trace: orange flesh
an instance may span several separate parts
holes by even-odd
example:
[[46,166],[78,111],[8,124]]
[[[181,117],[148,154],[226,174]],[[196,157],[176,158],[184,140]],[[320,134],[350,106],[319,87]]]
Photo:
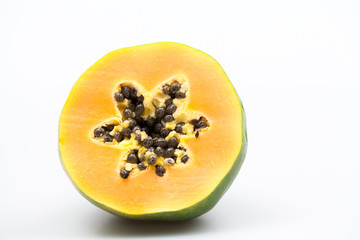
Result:
[[[140,214],[179,210],[193,205],[205,198],[213,191],[232,166],[241,148],[242,136],[242,119],[240,103],[235,91],[221,68],[216,61],[204,53],[184,45],[173,43],[159,43],[122,49],[110,53],[100,60],[82,75],[73,88],[61,114],[59,132],[60,150],[63,163],[72,180],[85,194],[96,201],[116,210],[130,214]],[[119,115],[113,95],[115,90],[122,81],[134,81],[149,91],[165,80],[178,74],[186,76],[189,81],[190,101],[187,109],[204,113],[211,122],[209,129],[201,134],[199,138],[187,139],[186,143],[192,154],[190,163],[167,169],[166,174],[162,177],[157,176],[153,171],[144,171],[138,175],[123,179],[119,176],[119,160],[123,150],[106,144],[99,144],[92,140],[91,132],[100,124],[109,119]]]

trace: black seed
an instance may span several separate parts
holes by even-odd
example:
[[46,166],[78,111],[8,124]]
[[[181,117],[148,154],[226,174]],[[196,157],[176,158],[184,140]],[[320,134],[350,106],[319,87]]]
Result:
[[154,151],[155,154],[159,156],[163,156],[164,154],[164,149],[160,147],[156,147]]
[[132,116],[132,111],[130,109],[126,108],[125,110],[124,108],[123,114],[125,118],[131,118]]
[[104,135],[105,131],[106,130],[102,127],[98,127],[100,128],[96,128],[94,131],[95,138],[96,137],[100,137]]
[[123,87],[122,88],[122,94],[123,94],[125,98],[130,99],[130,97],[131,91],[129,87],[125,86]]
[[189,159],[190,158],[186,155],[184,155],[181,159],[182,164],[183,163],[186,163]]
[[154,126],[156,122],[156,118],[149,116],[148,117],[146,120],[147,126],[152,127]]
[[138,125],[136,126],[132,129],[133,134],[134,133],[136,133],[136,131],[141,131],[140,125],[139,127]]
[[151,148],[147,149],[148,152],[154,152],[154,147],[149,147]]
[[137,90],[135,88],[131,88],[131,92],[130,97],[134,100],[138,99],[137,98]]
[[197,125],[198,128],[203,128],[207,126],[207,124],[204,120],[200,120]]
[[186,97],[185,93],[183,92],[179,92],[181,91],[175,93],[175,98],[180,99],[182,99]]
[[165,123],[166,122],[170,122],[175,120],[173,116],[171,115],[165,115],[164,118]]
[[164,148],[167,146],[166,140],[163,138],[158,138],[155,143],[155,146],[158,146]]
[[181,122],[177,124],[176,123],[175,130],[177,133],[183,133],[182,130],[182,126],[186,123]]
[[179,146],[178,149],[183,151],[187,151],[185,150],[187,149],[181,146]]
[[123,179],[127,179],[129,175],[129,172],[124,169],[120,171],[120,175]]
[[138,162],[138,158],[137,157],[134,153],[130,153],[129,155],[128,153],[127,160],[128,163],[133,163],[134,164]]
[[141,153],[140,155],[139,153],[139,160],[140,162],[144,162],[146,159],[145,155]]
[[177,147],[179,143],[178,139],[174,136],[175,137],[171,137],[167,144],[169,147],[176,148]]
[[197,128],[197,127],[199,120],[195,119],[193,119],[189,122],[195,127],[193,128]]
[[146,138],[143,142],[143,146],[147,148],[149,148],[153,145],[153,141],[152,137],[150,137]]
[[137,97],[136,101],[138,102],[136,103],[143,103],[144,99],[144,96],[143,95],[139,95],[141,96]]
[[134,119],[138,124],[138,125],[142,126],[145,125],[146,121],[141,117],[139,116],[135,116]]
[[135,127],[137,122],[133,119],[129,119],[128,122],[129,120],[129,126],[127,127],[131,128],[134,128]]
[[105,128],[105,130],[110,132],[114,129],[114,125],[107,125],[103,128]]
[[139,170],[145,170],[146,168],[145,164],[142,162],[137,164]]
[[160,132],[161,137],[165,138],[166,137],[167,137],[171,130],[166,128],[162,128]]
[[163,124],[159,122],[160,123],[156,123],[154,128],[154,132],[156,133],[160,133],[161,129],[163,128]]
[[134,149],[133,151],[135,155],[138,155],[138,149]]
[[171,98],[169,98],[165,100],[165,102],[166,106],[167,106],[173,103],[173,99]]
[[149,156],[147,160],[148,164],[150,165],[154,165],[155,164],[157,160],[157,156],[154,154],[153,154]]
[[159,138],[160,136],[161,138],[160,134],[152,132],[152,134],[151,134],[155,142],[155,139]]
[[124,128],[122,131],[122,135],[125,137],[130,137],[131,135],[131,129],[129,128]]
[[113,140],[113,136],[112,136],[107,132],[104,137],[104,140],[102,141],[107,142],[112,142]]
[[157,165],[155,169],[155,172],[157,175],[162,177],[163,176],[165,172],[165,168],[163,166]]
[[165,94],[169,94],[170,92],[170,86],[166,84],[166,86],[165,84],[162,88],[163,93]]
[[144,111],[145,109],[143,104],[138,104],[135,109],[135,114],[137,115],[141,115]]
[[172,115],[170,114],[172,114],[176,111],[177,107],[175,104],[171,104],[167,106],[166,109],[166,114]]
[[199,131],[197,131],[195,135],[196,138],[200,137],[199,136]]
[[171,93],[175,93],[182,87],[177,83],[173,83],[172,85],[171,83],[170,89]]
[[138,134],[135,136],[135,140],[140,143],[141,143],[141,135]]
[[120,142],[122,140],[122,136],[121,132],[117,131],[116,131],[114,135],[115,140],[118,142]]
[[160,119],[164,117],[165,113],[165,108],[163,107],[159,107],[161,108],[157,108],[155,114],[156,117]]
[[171,147],[169,148],[167,148],[164,152],[164,156],[167,157],[172,157],[175,151],[175,149]]
[[135,104],[133,103],[129,103],[127,108],[131,110],[133,113],[135,110]]
[[118,102],[123,102],[124,100],[124,95],[122,93],[118,92],[116,92],[114,96],[115,100]]
[[150,129],[146,126],[142,127],[141,130],[145,132],[149,135],[151,134],[151,133]]

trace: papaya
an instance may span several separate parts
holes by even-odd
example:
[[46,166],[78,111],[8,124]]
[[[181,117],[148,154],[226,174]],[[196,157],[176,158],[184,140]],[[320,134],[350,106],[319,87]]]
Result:
[[192,219],[201,215],[212,209],[227,190],[238,173],[246,155],[247,143],[246,120],[243,106],[234,88],[219,63],[204,52],[182,44],[170,42],[160,42],[115,50],[101,58],[82,75],[74,85],[62,110],[59,123],[59,151],[62,164],[67,174],[76,188],[84,197],[97,206],[109,212],[129,219],[175,221]]

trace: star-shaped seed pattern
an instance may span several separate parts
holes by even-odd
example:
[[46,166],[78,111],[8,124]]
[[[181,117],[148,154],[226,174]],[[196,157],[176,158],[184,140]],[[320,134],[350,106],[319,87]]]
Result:
[[106,121],[95,129],[93,132],[94,139],[110,145],[120,145],[130,150],[122,157],[119,172],[121,178],[127,179],[130,174],[150,169],[154,169],[156,174],[161,177],[166,173],[166,168],[179,164],[186,164],[191,158],[190,153],[187,153],[186,145],[182,141],[183,136],[198,138],[200,133],[209,127],[209,122],[203,115],[198,112],[193,112],[186,109],[187,105],[187,99],[189,94],[187,80],[181,76],[177,76],[150,92],[144,90],[140,91],[141,86],[135,86],[131,82],[127,83],[121,83],[119,87],[114,94],[114,99],[120,112],[120,116]]

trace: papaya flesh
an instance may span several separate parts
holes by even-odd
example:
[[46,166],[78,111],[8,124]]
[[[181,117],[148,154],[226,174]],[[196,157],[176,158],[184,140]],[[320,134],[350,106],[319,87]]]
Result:
[[114,214],[131,219],[179,221],[198,217],[213,208],[234,180],[245,158],[247,146],[246,121],[243,106],[235,90],[221,67],[213,58],[201,51],[179,43],[161,42],[116,50],[106,55],[89,68],[78,80],[73,87],[61,113],[59,125],[59,151],[63,167],[77,189],[84,197],[97,206]]

